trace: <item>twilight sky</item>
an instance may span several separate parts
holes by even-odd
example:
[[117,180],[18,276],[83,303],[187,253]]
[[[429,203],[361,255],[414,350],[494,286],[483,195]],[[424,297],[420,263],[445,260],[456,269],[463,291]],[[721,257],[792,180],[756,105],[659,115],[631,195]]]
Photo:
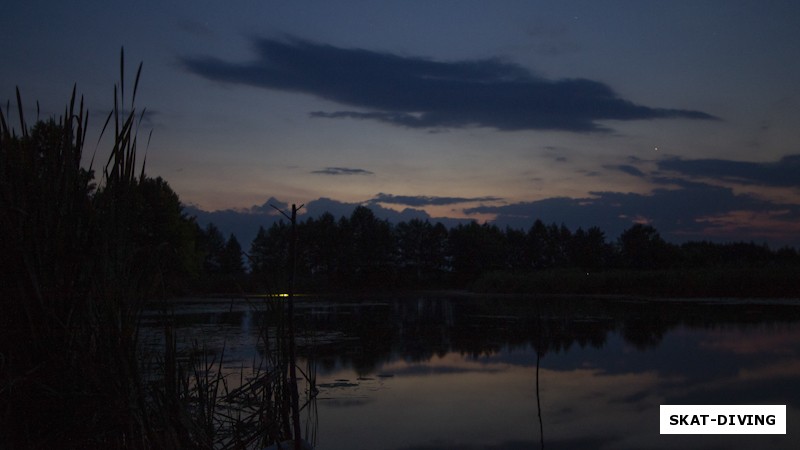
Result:
[[61,112],[75,82],[86,99],[96,129],[113,103],[113,85],[119,80],[119,48],[124,46],[130,80],[139,61],[145,62],[136,105],[148,108],[142,130],[153,130],[147,173],[164,177],[201,220],[213,220],[248,244],[255,227],[275,219],[269,204],[306,203],[305,214],[348,214],[356,204],[365,204],[386,218],[471,218],[526,228],[537,218],[571,227],[599,225],[611,240],[634,222],[651,223],[669,240],[742,240],[800,246],[800,2],[792,1],[444,1],[172,1],[14,1],[6,2],[0,22],[5,44],[0,50],[0,100],[13,100],[18,85],[33,115],[37,99],[44,118]]

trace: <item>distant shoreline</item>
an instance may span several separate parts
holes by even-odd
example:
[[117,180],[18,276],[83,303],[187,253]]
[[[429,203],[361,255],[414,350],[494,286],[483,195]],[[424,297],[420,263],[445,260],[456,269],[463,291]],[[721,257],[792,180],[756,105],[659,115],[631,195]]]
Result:
[[[300,304],[314,298],[363,300],[389,298],[419,296],[462,298],[508,298],[557,300],[558,299],[572,300],[583,299],[590,301],[604,300],[637,303],[680,303],[734,305],[757,305],[800,306],[800,296],[792,297],[740,297],[718,296],[688,297],[666,296],[651,296],[631,294],[581,294],[559,293],[522,293],[500,292],[479,292],[463,289],[423,289],[421,290],[392,290],[369,292],[364,291],[316,293],[298,293],[296,298]],[[254,294],[213,293],[175,297],[164,300],[167,304],[182,303],[220,303],[233,301],[234,303],[257,301],[266,297],[264,295]],[[275,296],[274,300],[286,298]]]
[[481,276],[471,284],[470,289],[476,292],[501,292],[523,294],[551,294],[621,296],[651,298],[677,298],[681,299],[722,298],[738,299],[749,298],[777,298],[800,299],[800,268],[790,267],[776,268],[764,267],[760,268],[723,268],[636,270],[614,270],[591,272],[576,270],[552,270],[522,273],[504,272],[492,272]]

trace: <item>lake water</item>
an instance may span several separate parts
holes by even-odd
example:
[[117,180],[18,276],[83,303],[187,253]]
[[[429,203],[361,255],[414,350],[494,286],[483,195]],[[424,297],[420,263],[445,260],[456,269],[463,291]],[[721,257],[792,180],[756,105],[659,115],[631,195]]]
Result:
[[[296,300],[301,368],[313,361],[319,395],[303,412],[318,450],[549,449],[800,448],[800,301],[643,301],[612,299],[529,298],[431,294],[390,297],[303,297]],[[224,365],[234,371],[258,359],[256,336],[260,325],[270,315],[264,308],[238,300],[185,299],[173,304],[180,347],[198,339],[212,348],[226,347]],[[659,409],[659,405],[772,404],[787,405],[787,435],[659,435]],[[158,335],[154,314],[143,323],[153,325],[151,339]]]

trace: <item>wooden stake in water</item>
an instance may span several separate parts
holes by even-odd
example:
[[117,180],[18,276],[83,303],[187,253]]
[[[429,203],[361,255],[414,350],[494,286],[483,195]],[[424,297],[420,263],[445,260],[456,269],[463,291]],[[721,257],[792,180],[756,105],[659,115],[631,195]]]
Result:
[[294,284],[296,268],[297,213],[304,205],[297,206],[292,204],[291,215],[288,215],[282,210],[273,205],[270,205],[290,220],[291,226],[291,233],[289,245],[289,283],[287,297],[287,313],[289,373],[290,382],[291,408],[294,446],[295,450],[301,450],[302,446],[302,440],[300,427],[299,406],[299,396],[297,385],[295,350],[294,313],[294,304],[293,300],[294,292]]
[[295,450],[301,450],[301,437],[299,411],[299,398],[296,373],[294,319],[294,307],[293,303],[294,285],[296,266],[296,250],[297,232],[296,221],[297,211],[304,206],[302,204],[299,208],[292,204],[291,219],[291,233],[289,255],[289,266],[288,311],[289,354],[290,370],[292,410],[292,421],[294,432],[294,446]]

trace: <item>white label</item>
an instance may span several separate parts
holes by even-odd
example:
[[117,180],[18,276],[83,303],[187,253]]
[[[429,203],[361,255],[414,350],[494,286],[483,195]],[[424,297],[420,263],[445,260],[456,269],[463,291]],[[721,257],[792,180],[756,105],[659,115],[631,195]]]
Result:
[[786,405],[660,405],[660,434],[786,434]]

